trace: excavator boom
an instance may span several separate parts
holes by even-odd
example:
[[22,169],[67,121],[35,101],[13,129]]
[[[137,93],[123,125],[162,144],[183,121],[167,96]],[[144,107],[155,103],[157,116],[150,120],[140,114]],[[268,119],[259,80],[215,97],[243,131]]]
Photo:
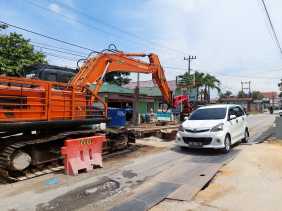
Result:
[[[148,55],[140,53],[126,53],[119,52],[115,53],[105,53],[101,54],[96,57],[89,59],[84,63],[79,72],[70,82],[70,85],[76,89],[79,90],[87,89],[87,86],[93,83],[97,84],[95,90],[91,91],[94,97],[99,100],[98,93],[102,85],[105,74],[111,72],[126,72],[131,73],[131,72],[148,74],[152,74],[152,79],[158,86],[163,96],[164,100],[168,105],[173,106],[173,102],[172,93],[169,87],[165,77],[164,71],[156,54],[150,54]],[[149,62],[146,62],[136,59],[136,57],[147,57],[149,58]]]
[[[96,122],[97,119],[106,117],[107,105],[99,96],[99,91],[103,84],[105,75],[111,72],[120,72],[152,74],[152,79],[158,86],[163,96],[164,102],[173,107],[173,101],[172,93],[165,77],[164,71],[156,54],[132,53],[125,53],[118,51],[112,52],[108,51],[87,59],[82,66],[77,74],[67,83],[62,83],[24,78],[10,77],[0,77],[0,124],[2,128],[14,128],[12,126],[18,127],[18,123],[24,122],[21,126],[26,128],[26,125],[37,127],[40,120],[43,121],[42,125],[55,125],[60,124],[64,125],[66,121],[75,121],[80,124],[86,121]],[[97,112],[93,106],[99,100],[104,106],[104,111]],[[137,59],[147,57],[149,58],[147,62]],[[91,84],[95,84],[95,88],[90,87]],[[8,122],[12,124],[5,124]]]

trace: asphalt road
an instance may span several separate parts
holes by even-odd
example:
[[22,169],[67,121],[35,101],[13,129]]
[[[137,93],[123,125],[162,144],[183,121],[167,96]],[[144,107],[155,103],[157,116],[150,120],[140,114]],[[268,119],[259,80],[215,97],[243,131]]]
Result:
[[[252,145],[245,145],[235,146],[230,154],[223,154],[209,150],[180,150],[171,144],[166,150],[145,156],[140,156],[127,163],[108,169],[103,169],[102,173],[96,175],[92,173],[87,176],[79,176],[74,179],[68,179],[63,185],[57,184],[45,187],[39,187],[43,184],[41,179],[38,183],[26,184],[24,183],[12,185],[0,188],[0,210],[107,210],[147,210],[166,198],[173,200],[191,200],[197,192],[199,192],[225,163],[235,158],[238,153],[242,150],[247,150]],[[272,124],[274,120],[274,116],[263,114],[250,116],[249,115],[248,120],[252,141],[256,140],[265,133]],[[59,181],[62,181],[64,177],[58,175]]]
[[250,130],[250,141],[253,142],[258,142],[262,140],[267,136],[269,136],[272,131],[273,133],[272,128],[273,124],[277,115],[272,115],[265,113],[267,114],[264,114],[250,115],[247,120]]

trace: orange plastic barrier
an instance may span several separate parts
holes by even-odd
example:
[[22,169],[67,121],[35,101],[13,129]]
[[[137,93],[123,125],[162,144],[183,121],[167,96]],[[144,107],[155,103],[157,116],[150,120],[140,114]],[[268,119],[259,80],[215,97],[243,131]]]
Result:
[[66,140],[64,145],[61,149],[61,153],[64,157],[64,161],[65,173],[68,175],[78,175],[79,171],[85,170],[87,171],[92,170],[94,166],[98,166],[102,167],[102,148],[103,144],[106,140],[106,139],[105,135],[95,135],[97,136],[87,137],[76,139]]

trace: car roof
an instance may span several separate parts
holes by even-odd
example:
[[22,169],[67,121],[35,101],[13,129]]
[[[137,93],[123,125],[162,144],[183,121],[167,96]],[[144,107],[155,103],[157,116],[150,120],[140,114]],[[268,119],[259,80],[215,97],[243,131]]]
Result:
[[214,105],[209,105],[200,107],[197,109],[201,109],[214,108],[227,108],[237,106],[242,107],[240,105],[232,104],[216,104]]

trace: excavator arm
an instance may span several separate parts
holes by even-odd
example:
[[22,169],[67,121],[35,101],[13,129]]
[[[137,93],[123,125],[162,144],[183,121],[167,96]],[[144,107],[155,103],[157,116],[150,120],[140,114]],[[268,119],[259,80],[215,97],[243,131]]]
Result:
[[[140,53],[130,53],[116,52],[114,53],[104,53],[100,54],[96,57],[87,60],[80,69],[80,70],[70,82],[70,84],[74,89],[81,90],[87,89],[92,93],[94,103],[96,99],[97,99],[103,103],[105,107],[106,106],[104,102],[99,98],[98,93],[104,81],[105,74],[112,72],[126,72],[131,73],[131,72],[148,74],[152,74],[152,79],[158,86],[163,96],[164,101],[170,106],[173,106],[173,100],[172,93],[168,85],[167,81],[165,77],[164,71],[156,54],[150,54],[148,55]],[[136,59],[136,57],[149,57],[149,62],[146,62]],[[89,85],[94,83],[96,85],[94,90],[89,89]]]

